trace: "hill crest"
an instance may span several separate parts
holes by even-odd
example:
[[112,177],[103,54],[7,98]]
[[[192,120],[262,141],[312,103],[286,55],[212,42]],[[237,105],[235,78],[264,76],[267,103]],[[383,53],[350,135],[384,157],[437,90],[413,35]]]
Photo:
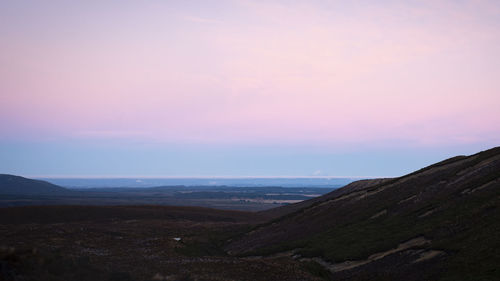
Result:
[[30,179],[19,176],[7,174],[0,174],[0,194],[9,195],[57,195],[57,194],[70,192],[68,189],[55,185],[45,181],[39,180]]

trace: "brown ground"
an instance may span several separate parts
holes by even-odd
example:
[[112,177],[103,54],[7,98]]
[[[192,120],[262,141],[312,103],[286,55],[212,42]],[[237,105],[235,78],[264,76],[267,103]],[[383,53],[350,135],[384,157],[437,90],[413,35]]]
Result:
[[[156,206],[111,207],[45,206],[47,207],[25,207],[0,209],[0,280],[253,280],[322,280],[310,273],[310,264],[297,261],[287,257],[277,258],[239,258],[228,256],[221,250],[222,243],[227,239],[249,229],[251,225],[264,219],[252,213],[195,208],[160,207]],[[181,237],[181,241],[174,240]]]

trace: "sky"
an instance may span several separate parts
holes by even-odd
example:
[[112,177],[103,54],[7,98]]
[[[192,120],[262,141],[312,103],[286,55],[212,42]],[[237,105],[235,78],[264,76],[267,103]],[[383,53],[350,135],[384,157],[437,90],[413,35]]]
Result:
[[472,153],[500,145],[500,2],[495,0],[347,1],[280,1],[223,0],[219,1],[127,1],[33,1],[0,1],[0,172],[31,176],[353,176],[367,177],[398,176],[455,155]]

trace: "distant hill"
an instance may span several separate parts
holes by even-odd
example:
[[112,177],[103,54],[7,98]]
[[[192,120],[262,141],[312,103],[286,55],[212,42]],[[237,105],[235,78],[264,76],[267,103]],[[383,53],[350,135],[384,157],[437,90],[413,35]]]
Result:
[[0,174],[0,194],[7,195],[54,195],[71,192],[71,191],[65,188],[49,183],[45,181],[37,180],[30,179],[18,176],[5,174]]
[[332,280],[500,280],[500,146],[471,156],[459,156],[435,164],[399,178],[358,181],[314,199],[262,212],[276,219],[259,226],[241,237],[230,242],[226,248],[231,255],[284,255],[293,256],[297,259],[315,261],[328,268],[332,275]]

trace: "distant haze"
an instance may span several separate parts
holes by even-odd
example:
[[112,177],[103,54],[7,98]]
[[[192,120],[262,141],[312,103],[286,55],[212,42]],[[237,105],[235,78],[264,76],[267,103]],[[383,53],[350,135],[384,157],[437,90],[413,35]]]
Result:
[[289,178],[285,177],[277,178],[270,177],[262,178],[246,177],[232,178],[220,178],[216,177],[210,178],[192,178],[186,177],[184,178],[43,178],[43,180],[62,186],[70,188],[89,188],[112,187],[147,187],[170,186],[197,186],[201,187],[220,186],[245,187],[267,187],[271,186],[292,187],[319,187],[332,188],[343,186],[355,180],[350,178],[329,178],[317,177],[311,178],[307,177],[297,178]]
[[219,1],[40,1],[0,1],[0,172],[28,176],[236,176],[322,176],[361,177],[398,176],[451,156],[477,152],[500,144],[500,2],[495,0],[473,1],[280,1],[223,0]]

